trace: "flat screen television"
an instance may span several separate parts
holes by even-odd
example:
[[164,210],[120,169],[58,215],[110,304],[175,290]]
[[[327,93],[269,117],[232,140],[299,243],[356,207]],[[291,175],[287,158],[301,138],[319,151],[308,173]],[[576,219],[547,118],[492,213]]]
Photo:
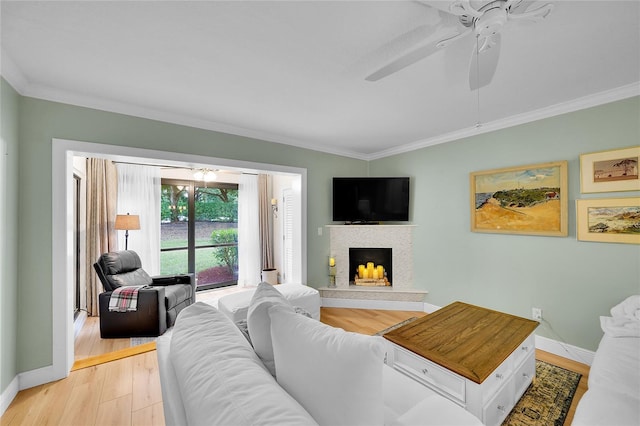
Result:
[[409,177],[333,177],[333,221],[338,221],[350,223],[366,223],[386,221],[409,221]]

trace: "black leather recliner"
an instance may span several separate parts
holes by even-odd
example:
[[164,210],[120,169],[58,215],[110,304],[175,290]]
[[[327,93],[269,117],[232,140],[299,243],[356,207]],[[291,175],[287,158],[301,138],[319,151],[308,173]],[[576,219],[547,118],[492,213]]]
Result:
[[[151,277],[142,268],[141,262],[137,253],[131,250],[103,253],[93,266],[105,290],[99,297],[100,332],[102,338],[145,337],[153,337],[161,335],[173,325],[179,312],[186,307],[195,302],[195,290],[196,284],[194,274]],[[113,312],[109,311],[109,301],[113,290],[118,287],[125,286],[146,286],[138,291],[137,311]]]

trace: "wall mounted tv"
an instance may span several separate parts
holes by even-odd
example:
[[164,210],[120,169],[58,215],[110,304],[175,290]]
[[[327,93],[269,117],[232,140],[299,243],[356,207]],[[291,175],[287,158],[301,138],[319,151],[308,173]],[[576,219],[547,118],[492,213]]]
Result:
[[366,223],[386,221],[409,221],[409,177],[333,177],[333,221],[339,221],[349,223]]

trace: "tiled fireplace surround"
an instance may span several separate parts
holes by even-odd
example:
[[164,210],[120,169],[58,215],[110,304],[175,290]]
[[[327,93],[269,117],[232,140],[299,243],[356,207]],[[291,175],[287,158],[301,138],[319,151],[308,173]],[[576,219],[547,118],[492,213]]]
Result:
[[[359,299],[416,302],[422,302],[427,291],[414,289],[413,270],[413,229],[416,225],[327,225],[330,236],[330,253],[336,263],[336,288],[320,287],[322,298]],[[349,248],[392,248],[392,286],[376,287],[349,285],[349,281],[354,279],[355,271],[349,271]]]

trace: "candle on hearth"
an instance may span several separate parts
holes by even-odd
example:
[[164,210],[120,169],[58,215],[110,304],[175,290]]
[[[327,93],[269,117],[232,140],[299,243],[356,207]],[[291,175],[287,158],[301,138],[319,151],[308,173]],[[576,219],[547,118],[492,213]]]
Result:
[[367,265],[367,278],[371,278],[373,277],[374,263],[372,262],[368,262]]
[[329,262],[329,266],[335,266],[335,258],[331,257],[330,256]]
[[376,268],[377,269],[373,269],[372,273],[372,277],[370,278],[374,278],[372,279],[377,280],[379,278],[378,273],[378,269]]
[[360,279],[365,278],[365,265],[359,265],[358,268],[358,276]]
[[377,274],[379,279],[383,279],[384,277],[384,267],[381,265],[377,265],[376,270],[377,268]]

